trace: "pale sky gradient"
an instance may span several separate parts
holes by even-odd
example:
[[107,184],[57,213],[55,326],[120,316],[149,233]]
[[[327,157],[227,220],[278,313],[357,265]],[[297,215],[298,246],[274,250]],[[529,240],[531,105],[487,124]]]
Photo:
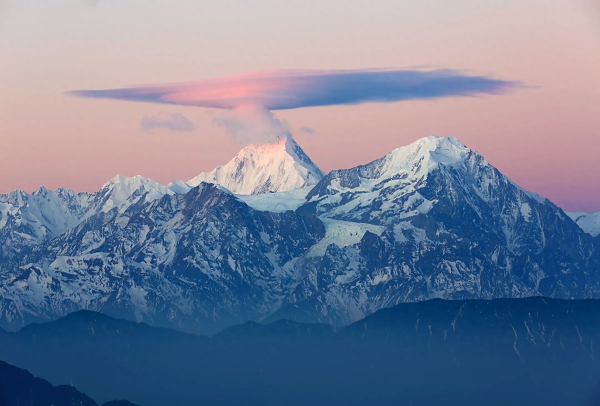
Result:
[[[304,0],[300,1],[258,0],[101,0],[95,7],[87,0],[14,0],[7,12],[2,11],[6,0],[0,2],[0,46],[0,194],[18,188],[31,192],[41,185],[51,188],[63,186],[78,190],[95,190],[117,173],[130,176],[140,174],[165,183],[178,179],[186,180],[228,161],[241,147],[225,135],[224,129],[210,123],[219,112],[209,109],[66,97],[63,92],[71,90],[116,88],[128,85],[191,81],[260,70],[281,69],[353,69],[421,66],[466,70],[472,74],[522,82],[533,87],[502,95],[350,106],[317,107],[274,112],[277,118],[286,119],[294,130],[308,125],[318,133],[297,132],[296,140],[324,171],[363,164],[388,153],[392,149],[428,135],[453,136],[479,152],[514,181],[569,210],[600,211],[600,14],[596,0],[426,0],[414,1],[392,0]],[[197,126],[193,132],[141,131],[142,118],[163,112],[183,114]]]

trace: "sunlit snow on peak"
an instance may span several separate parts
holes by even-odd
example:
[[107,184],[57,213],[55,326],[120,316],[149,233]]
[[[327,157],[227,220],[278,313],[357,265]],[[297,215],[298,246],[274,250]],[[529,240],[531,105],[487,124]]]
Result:
[[274,192],[281,192],[304,187],[316,185],[323,177],[324,173],[316,166],[291,137],[287,137],[280,140],[266,144],[252,144],[243,149],[228,163],[208,173],[202,173],[194,178],[187,182],[190,186],[196,186],[203,182],[218,184],[237,194],[247,195]]

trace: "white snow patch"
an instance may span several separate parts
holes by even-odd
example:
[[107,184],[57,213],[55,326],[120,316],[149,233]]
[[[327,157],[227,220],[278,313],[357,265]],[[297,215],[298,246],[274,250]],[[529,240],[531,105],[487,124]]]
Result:
[[525,202],[520,204],[520,210],[521,214],[526,222],[528,222],[530,221],[531,213],[532,210],[530,205],[527,203]]
[[328,246],[334,244],[341,248],[356,244],[361,241],[364,235],[367,231],[371,232],[380,236],[384,231],[385,227],[364,223],[343,221],[321,218],[326,228],[326,233],[325,237],[311,248],[306,255],[308,257],[319,257],[324,255]]

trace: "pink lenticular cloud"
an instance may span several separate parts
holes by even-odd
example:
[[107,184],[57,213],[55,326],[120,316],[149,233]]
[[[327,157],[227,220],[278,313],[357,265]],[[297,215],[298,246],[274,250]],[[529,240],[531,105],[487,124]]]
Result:
[[498,94],[519,86],[518,82],[505,81],[482,76],[475,76],[452,70],[396,69],[366,69],[364,70],[278,70],[246,73],[232,76],[182,83],[149,85],[106,90],[85,90],[70,92],[69,94],[82,97],[111,99],[224,109],[230,109],[248,105],[256,105],[271,110],[278,110],[331,105],[356,104],[368,102],[393,102],[405,100],[428,99],[486,94]]

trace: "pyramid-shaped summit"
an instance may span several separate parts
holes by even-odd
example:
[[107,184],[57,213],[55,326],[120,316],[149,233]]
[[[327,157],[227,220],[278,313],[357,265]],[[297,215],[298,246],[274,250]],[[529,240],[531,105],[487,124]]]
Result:
[[186,183],[192,186],[196,186],[203,182],[214,183],[222,186],[234,193],[247,195],[274,192],[281,192],[303,187],[316,185],[324,176],[323,172],[318,168],[290,136],[268,144],[253,144],[243,148],[227,165],[219,166],[211,172],[200,174]]

